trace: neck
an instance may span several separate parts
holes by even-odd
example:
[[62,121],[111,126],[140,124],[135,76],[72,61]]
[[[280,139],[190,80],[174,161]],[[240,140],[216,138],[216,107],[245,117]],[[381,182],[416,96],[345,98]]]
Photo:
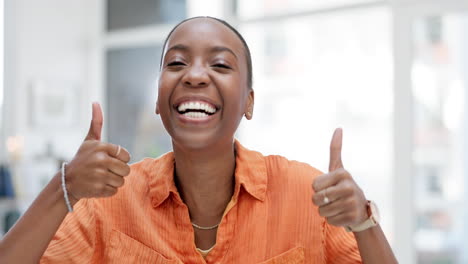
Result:
[[201,226],[210,226],[218,224],[221,219],[225,209],[231,198],[234,190],[234,181],[235,159],[234,144],[231,142],[230,144],[218,146],[215,149],[210,147],[209,151],[203,150],[187,150],[179,148],[174,143],[175,167],[175,178],[181,197],[187,205],[190,213],[191,221]]

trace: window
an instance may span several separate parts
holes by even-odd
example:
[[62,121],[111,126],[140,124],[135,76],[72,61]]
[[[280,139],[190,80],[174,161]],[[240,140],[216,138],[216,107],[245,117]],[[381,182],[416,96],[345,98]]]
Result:
[[306,10],[312,10],[317,9],[341,7],[345,5],[360,4],[379,2],[374,0],[316,0],[312,1],[308,0],[290,0],[286,1],[282,0],[261,0],[255,1],[243,0],[239,0],[237,4],[238,13],[241,18],[245,19],[270,15],[282,15],[286,13],[297,12],[302,12]]
[[107,96],[108,108],[106,112],[109,113],[108,132],[109,141],[124,146],[132,155],[132,161],[138,161],[146,157],[156,157],[166,152],[171,149],[170,140],[163,126],[159,116],[155,115],[155,104],[157,97],[157,77],[159,70],[159,65],[161,49],[162,44],[158,45],[132,48],[112,49],[107,52]]
[[150,1],[146,0],[134,0],[130,1],[124,0],[107,0],[107,29],[110,31],[122,29],[129,29],[137,27],[155,25],[165,23],[174,23],[186,18],[186,0],[154,0]]
[[240,28],[251,48],[253,58],[255,101],[254,118],[250,121],[243,120],[238,135],[242,143],[265,154],[280,154],[288,158],[306,162],[323,171],[328,170],[330,140],[335,127],[340,126],[344,129],[343,161],[345,166],[352,174],[369,198],[377,201],[384,219],[382,225],[391,240],[392,214],[392,138],[393,102],[392,89],[393,65],[391,53],[391,33],[389,9],[382,7],[304,17],[293,17],[273,22],[243,23]]
[[467,259],[463,254],[468,243],[466,236],[468,219],[466,200],[468,189],[466,166],[466,126],[467,119],[465,118],[466,100],[468,61],[466,54],[468,45],[468,14],[455,14],[451,15],[425,17],[416,20],[413,29],[413,40],[414,53],[412,71],[414,126],[413,144],[414,194],[414,204],[416,216],[415,244],[417,252],[418,263],[466,263]]

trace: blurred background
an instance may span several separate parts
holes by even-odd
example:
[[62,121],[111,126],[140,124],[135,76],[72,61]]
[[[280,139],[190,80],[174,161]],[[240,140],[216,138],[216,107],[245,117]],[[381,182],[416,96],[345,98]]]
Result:
[[375,200],[380,206],[383,227],[401,263],[467,264],[468,260],[468,144],[468,131],[468,0],[233,0],[41,0],[0,0],[0,178],[0,236],[6,232],[56,172],[61,160],[71,160],[89,128],[92,101],[100,101],[104,111],[104,140],[124,146],[132,153],[133,163],[147,156],[156,157],[171,150],[171,142],[154,110],[162,42],[171,28],[183,18],[200,15],[215,16],[226,20],[238,28],[250,46],[253,57],[255,101],[254,119],[241,124],[237,136],[246,147],[268,154],[277,154],[308,163],[325,172],[328,167],[330,138],[335,127],[344,127],[343,162],[370,199]]

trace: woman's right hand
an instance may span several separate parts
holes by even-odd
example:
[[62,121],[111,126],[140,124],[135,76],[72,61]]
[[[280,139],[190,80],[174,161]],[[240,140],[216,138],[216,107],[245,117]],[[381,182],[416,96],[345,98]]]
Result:
[[92,120],[88,134],[72,161],[66,166],[65,170],[66,186],[71,200],[74,205],[81,198],[104,197],[108,197],[116,194],[119,187],[123,186],[124,182],[124,177],[130,173],[130,168],[128,164],[130,160],[130,155],[127,150],[116,145],[109,143],[101,142],[101,134],[103,122],[103,117],[101,108],[99,103],[93,103],[92,114]]

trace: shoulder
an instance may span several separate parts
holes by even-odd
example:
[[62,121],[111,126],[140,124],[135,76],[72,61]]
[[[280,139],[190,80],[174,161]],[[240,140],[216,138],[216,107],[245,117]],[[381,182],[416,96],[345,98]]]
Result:
[[[268,177],[267,192],[267,199],[269,214],[269,221],[274,222],[280,222],[290,229],[282,229],[289,234],[291,239],[299,241],[303,241],[304,245],[319,243],[318,239],[322,237],[324,219],[320,216],[316,206],[313,204],[311,199],[314,193],[312,184],[316,177],[323,174],[321,171],[306,163],[288,159],[278,155],[271,155],[264,158],[266,164]],[[307,234],[302,231],[306,229],[311,231]]]
[[305,181],[310,181],[324,173],[306,163],[288,159],[279,155],[264,155],[260,152],[248,149],[243,146],[236,140],[236,148],[238,152],[238,156],[237,159],[238,165],[242,165],[247,164],[248,170],[255,171],[259,171],[266,172],[268,183],[272,180],[277,180],[282,181],[286,180]]
[[131,182],[135,184],[141,184],[147,186],[149,182],[156,177],[165,175],[169,172],[167,171],[172,169],[173,165],[173,152],[169,152],[158,157],[156,158],[145,158],[140,161],[130,164],[130,174],[126,177],[126,181]]
[[167,164],[162,164],[170,160],[171,160],[173,156],[173,152],[168,152],[156,158],[150,158],[148,157],[141,160],[137,162],[130,164],[131,172],[130,174],[135,173],[146,174],[152,170],[157,169],[158,167],[166,165]]
[[[151,186],[156,185],[164,185],[163,183],[171,178],[171,172],[173,168],[173,155],[171,151],[157,158],[146,158],[130,165],[130,174],[124,177],[125,181],[124,185],[118,189],[117,194],[107,199],[99,199],[101,205],[106,206],[114,205],[118,204],[124,206],[131,206],[135,204],[141,204],[150,201],[148,198],[150,193]],[[129,199],[130,196],[133,199]]]
[[290,160],[282,156],[278,155],[270,155],[264,157],[265,163],[267,168],[268,176],[269,180],[273,180],[301,182],[306,183],[313,181],[319,175],[324,173],[310,165],[306,163],[294,160]]

